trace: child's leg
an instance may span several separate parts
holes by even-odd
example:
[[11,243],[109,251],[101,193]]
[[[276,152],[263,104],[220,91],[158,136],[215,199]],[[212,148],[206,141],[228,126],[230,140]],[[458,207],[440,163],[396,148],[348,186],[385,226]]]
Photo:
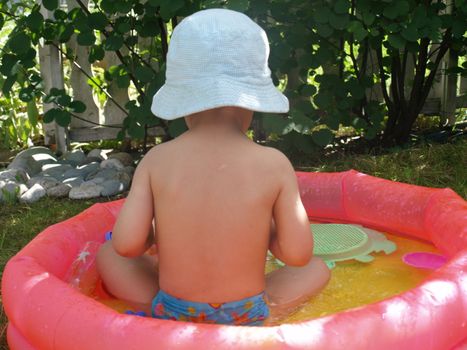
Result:
[[322,290],[327,283],[330,277],[330,271],[324,262],[319,258],[313,257],[308,264],[302,267],[297,267],[285,266],[266,275],[266,293],[272,319],[279,317],[284,313],[290,312],[293,308],[298,306],[305,301]]
[[154,298],[158,290],[158,284],[157,263],[154,256],[145,255],[134,258],[126,258],[117,254],[113,248],[110,240],[102,245],[97,255],[97,268],[106,288],[111,294],[120,299],[127,301],[136,307],[140,308],[146,312],[150,312],[152,299]]

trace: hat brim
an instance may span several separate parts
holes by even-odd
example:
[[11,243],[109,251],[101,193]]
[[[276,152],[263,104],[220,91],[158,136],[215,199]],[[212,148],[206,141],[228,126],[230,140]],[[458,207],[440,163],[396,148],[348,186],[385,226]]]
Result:
[[202,111],[225,106],[233,106],[240,107],[254,111],[272,113],[286,113],[289,109],[289,100],[272,84],[272,80],[269,84],[259,86],[225,79],[205,81],[197,81],[191,84],[170,85],[166,84],[160,88],[153,98],[151,109],[152,113],[158,117],[167,120],[172,120]]

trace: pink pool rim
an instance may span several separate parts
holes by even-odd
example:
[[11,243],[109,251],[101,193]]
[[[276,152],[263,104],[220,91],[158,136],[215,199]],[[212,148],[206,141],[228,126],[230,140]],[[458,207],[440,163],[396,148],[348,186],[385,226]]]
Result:
[[245,327],[188,323],[137,317],[121,314],[82,294],[64,282],[65,274],[83,245],[89,241],[104,242],[103,232],[111,230],[123,200],[94,205],[77,216],[47,228],[34,239],[7,263],[2,280],[2,298],[9,321],[7,337],[11,349],[29,350],[36,349],[139,349],[397,349],[462,349],[467,343],[467,203],[450,189],[435,189],[394,182],[352,171],[337,173],[297,173],[302,199],[310,219],[325,222],[355,223],[383,231],[407,236],[432,242],[448,260],[443,266],[432,272],[424,282],[411,290],[376,303],[308,321],[271,327]]

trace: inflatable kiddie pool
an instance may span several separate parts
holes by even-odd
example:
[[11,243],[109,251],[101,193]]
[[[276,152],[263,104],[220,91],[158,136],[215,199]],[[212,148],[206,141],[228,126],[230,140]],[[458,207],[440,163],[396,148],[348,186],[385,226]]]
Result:
[[139,349],[397,349],[462,349],[467,343],[467,203],[450,189],[433,189],[389,181],[352,171],[339,173],[297,173],[303,201],[310,219],[328,222],[345,222],[356,223],[387,232],[401,234],[432,242],[449,260],[444,266],[433,272],[417,287],[383,301],[312,320],[269,327],[250,327],[198,324],[152,319],[121,314],[83,294],[64,282],[65,276],[77,254],[87,241],[103,241],[103,232],[110,231],[123,201],[94,205],[77,216],[47,228],[9,261],[5,269],[2,282],[3,301],[9,321],[7,336],[11,349]]

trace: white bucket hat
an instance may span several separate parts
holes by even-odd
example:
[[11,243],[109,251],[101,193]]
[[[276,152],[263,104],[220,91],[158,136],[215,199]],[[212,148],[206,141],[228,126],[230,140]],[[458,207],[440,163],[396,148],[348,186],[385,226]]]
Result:
[[224,9],[209,9],[197,12],[183,20],[175,29],[172,35],[167,56],[166,82],[154,96],[151,109],[154,114],[162,119],[171,120],[201,111],[224,106],[235,106],[259,112],[284,113],[289,110],[289,101],[274,85],[271,78],[271,72],[268,66],[269,46],[266,32],[247,16],[235,11]]

